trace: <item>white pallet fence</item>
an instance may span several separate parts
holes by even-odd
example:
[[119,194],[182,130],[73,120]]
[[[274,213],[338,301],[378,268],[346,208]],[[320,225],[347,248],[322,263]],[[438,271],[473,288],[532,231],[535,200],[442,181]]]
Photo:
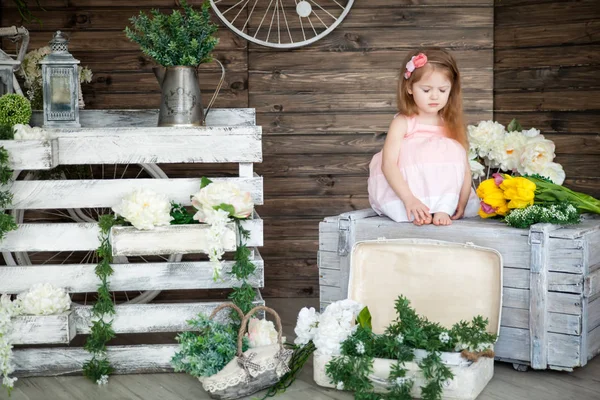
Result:
[[[183,163],[239,163],[239,177],[208,178],[215,181],[224,180],[235,182],[244,190],[250,192],[256,205],[263,204],[263,178],[253,173],[253,163],[262,162],[262,130],[255,125],[255,111],[251,109],[214,109],[209,114],[207,127],[155,128],[156,110],[83,110],[80,117],[83,128],[49,130],[50,141],[0,141],[9,153],[12,168],[19,170],[45,170],[61,165]],[[142,179],[22,180],[14,182],[10,189],[14,196],[12,210],[108,208],[118,203],[123,196],[138,188],[147,188],[166,195],[174,201],[189,207],[190,196],[200,190],[200,177],[194,178]],[[225,261],[221,281],[212,280],[212,263],[205,261],[165,262],[115,264],[109,283],[112,291],[145,291],[231,288],[242,284],[229,274],[233,261]],[[1,252],[58,252],[93,251],[99,247],[99,226],[95,223],[22,223],[16,231],[9,232],[0,245]],[[114,227],[111,233],[113,253],[120,256],[132,256],[200,253],[207,225],[176,225],[142,232],[131,227]],[[21,293],[37,283],[50,283],[71,293],[87,293],[96,291],[100,283],[95,274],[95,264],[84,262],[80,264],[60,264],[0,266],[0,293]],[[123,304],[117,306],[113,326],[117,334],[164,332],[178,332],[190,329],[186,322],[201,312],[208,313],[224,301],[165,304]],[[11,338],[16,345],[68,345],[75,335],[90,333],[91,306],[74,304],[70,312],[51,316],[16,316]],[[23,348],[18,346],[15,350],[16,376],[52,376],[79,372],[90,354],[81,348]],[[178,345],[109,346],[108,357],[118,373],[170,371],[169,361]],[[264,304],[259,288],[264,287],[264,263],[256,247],[263,245],[263,221],[255,211],[250,219],[241,224],[252,233],[247,244],[252,250],[251,258],[258,269],[247,281],[258,291],[254,304]],[[35,113],[31,124],[39,124],[40,116]],[[232,241],[226,250],[233,251],[236,245]],[[235,224],[229,227],[237,234]]]

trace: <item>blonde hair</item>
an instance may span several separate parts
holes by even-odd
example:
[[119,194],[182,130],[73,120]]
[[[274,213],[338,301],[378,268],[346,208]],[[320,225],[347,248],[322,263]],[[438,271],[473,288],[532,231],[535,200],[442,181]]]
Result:
[[[409,53],[403,62],[400,73],[398,88],[398,110],[400,114],[407,116],[412,116],[418,114],[418,108],[412,96],[409,92],[413,84],[419,81],[425,73],[438,70],[444,73],[451,82],[451,88],[447,105],[439,112],[443,120],[448,136],[462,144],[467,150],[469,146],[464,121],[460,75],[455,59],[448,51],[440,48],[426,48],[424,49],[416,50]],[[427,56],[427,63],[423,67],[415,69],[407,80],[404,77],[406,65],[413,56],[417,56],[420,52]]]

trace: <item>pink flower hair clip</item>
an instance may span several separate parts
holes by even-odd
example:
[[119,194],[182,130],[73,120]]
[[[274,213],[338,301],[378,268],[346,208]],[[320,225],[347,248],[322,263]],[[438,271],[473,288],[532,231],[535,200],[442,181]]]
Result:
[[422,53],[420,53],[417,55],[412,57],[410,61],[406,64],[406,70],[404,74],[404,79],[409,79],[412,73],[416,68],[420,68],[424,66],[427,62],[428,60],[426,55]]

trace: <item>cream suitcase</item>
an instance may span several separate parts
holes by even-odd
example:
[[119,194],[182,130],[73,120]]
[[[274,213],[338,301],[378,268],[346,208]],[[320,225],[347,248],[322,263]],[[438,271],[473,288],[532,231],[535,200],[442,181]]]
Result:
[[[489,320],[488,331],[495,334],[499,333],[502,304],[502,257],[498,251],[469,244],[462,244],[424,239],[403,239],[389,240],[382,239],[359,242],[354,245],[350,257],[350,276],[348,290],[348,297],[369,307],[372,317],[372,325],[374,333],[382,333],[392,320],[396,318],[394,303],[399,295],[405,295],[418,313],[448,328],[461,320],[471,320],[474,316],[481,315]],[[443,399],[475,399],[493,376],[494,359],[482,358],[475,362],[470,362],[462,358],[459,353],[442,353],[442,358],[454,373],[454,379],[444,383]],[[425,351],[415,350],[415,362],[406,363],[407,375],[414,379],[412,397],[420,398],[420,387],[426,383],[417,364],[426,355]],[[377,391],[385,391],[388,377],[393,360],[374,359],[374,372],[371,379]],[[315,353],[314,362],[314,380],[319,386],[334,387],[325,374],[325,367],[332,357]]]

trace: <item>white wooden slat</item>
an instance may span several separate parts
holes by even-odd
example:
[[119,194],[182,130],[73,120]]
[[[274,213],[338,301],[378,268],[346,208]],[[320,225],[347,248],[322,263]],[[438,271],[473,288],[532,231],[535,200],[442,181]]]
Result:
[[328,286],[320,285],[320,302],[326,302],[330,303],[335,301],[342,300],[342,293],[340,287]]
[[[145,304],[117,305],[113,320],[112,327],[117,334],[136,333],[173,332],[177,332],[193,330],[186,322],[201,313],[208,316],[220,303],[188,303],[166,304]],[[73,307],[77,334],[89,334],[91,325],[91,306]],[[228,311],[222,311],[215,319],[222,321],[226,321],[229,315]],[[264,305],[264,300],[252,302],[256,305]]]
[[240,177],[249,178],[253,176],[254,175],[253,168],[253,164],[251,163],[240,163],[239,166],[239,175]]
[[318,264],[319,268],[333,269],[340,270],[340,262],[339,257],[336,252],[323,251],[319,250],[318,253]]
[[333,269],[319,268],[319,284],[327,286],[333,286],[340,287],[340,273],[339,269]]
[[[93,110],[85,109],[79,111],[80,124],[84,127],[153,127],[157,126],[159,109],[121,110]],[[256,113],[254,108],[212,108],[206,116],[206,126],[249,126],[256,125]],[[34,111],[30,122],[31,126],[43,126],[43,115],[42,111]]]
[[[581,316],[575,315],[556,313],[548,313],[548,332],[572,335],[581,335]],[[529,310],[525,309],[520,309],[507,307],[503,307],[502,314],[501,326],[524,329],[529,329]]]
[[585,286],[584,294],[585,296],[591,298],[595,296],[600,293],[600,263],[589,268],[593,271],[586,277],[584,284]]
[[581,353],[580,348],[581,336],[565,335],[552,333],[548,333],[548,364],[570,368],[578,367],[581,366]]
[[[55,180],[33,181],[14,181],[10,189],[13,194],[13,200],[10,209],[44,209],[77,208],[111,207],[119,203],[122,198],[137,189],[149,189],[166,196],[171,200],[186,206],[191,205],[191,196],[199,191],[201,178],[182,178],[178,179],[118,179],[96,180]],[[254,203],[258,205],[263,204],[263,177],[253,177],[251,178],[208,178],[215,182],[224,181],[232,182],[238,185],[240,189],[251,193]]]
[[549,224],[535,224],[530,229],[531,258],[530,281],[530,301],[529,308],[530,322],[529,326],[531,347],[531,366],[535,369],[546,369],[548,364],[548,344],[547,325],[548,304],[547,299],[548,283],[549,233],[553,226]]
[[22,315],[13,318],[11,330],[8,337],[12,344],[19,345],[28,344],[26,345],[43,344],[68,344],[74,337],[76,333],[74,314],[69,311],[64,313],[53,315],[38,316]]
[[501,327],[499,337],[494,349],[497,359],[509,359],[517,361],[521,361],[530,362],[530,346],[529,329],[522,329],[505,327]]
[[[97,224],[93,223],[60,223],[56,224],[20,224],[17,230],[8,232],[4,240],[0,242],[0,251],[89,251],[98,249],[100,231]],[[251,231],[251,235],[247,245],[250,247],[258,247],[263,245],[263,221],[259,219],[242,221],[242,226]],[[165,228],[177,227],[177,225],[173,225]]]
[[[83,364],[90,360],[90,353],[82,348],[33,348],[29,349],[14,349],[14,362],[16,369],[13,376],[22,377],[45,376],[58,376],[70,374],[81,373]],[[179,345],[175,344],[163,345],[112,346],[107,348],[107,354],[115,373],[120,374],[172,372],[173,368],[170,364],[170,360],[178,350]]]
[[[112,264],[114,272],[109,280],[111,291],[178,290],[230,288],[239,283],[229,275],[235,261],[225,261],[221,280],[214,281],[212,277],[213,264],[208,262],[152,263]],[[79,293],[94,292],[98,289],[99,280],[95,273],[95,264],[74,264],[72,265],[59,265],[0,267],[0,293],[16,294],[27,290],[36,283],[49,283],[56,287],[64,288],[68,293]],[[256,267],[255,273],[247,279],[248,283],[254,287],[264,287],[264,262],[257,252],[252,262]]]
[[187,128],[101,128],[62,130],[58,132],[51,131],[51,134],[58,135],[58,159],[60,164],[129,164],[152,163],[215,163],[262,162],[261,127],[209,127]]
[[567,226],[564,226],[559,229],[555,230],[551,235],[551,237],[554,237],[566,239],[578,239],[589,234],[597,232],[600,230],[600,216],[593,214],[585,214],[579,224]]
[[[553,292],[549,292],[546,294],[548,303],[548,311],[552,312],[576,315],[582,315],[582,303],[583,299],[582,295],[566,293]],[[509,288],[503,287],[503,306],[522,309],[529,309],[530,297],[530,290]]]
[[0,147],[4,147],[9,152],[9,167],[14,170],[30,169],[33,170],[45,170],[53,168],[58,165],[57,139],[43,141],[39,140],[0,140]]
[[600,326],[589,332],[588,339],[588,347],[587,352],[588,360],[594,357],[600,353]]
[[596,265],[600,265],[600,230],[592,233],[588,235],[586,235],[587,249],[588,254],[587,255],[588,265],[592,266]]
[[590,331],[600,326],[600,297],[590,302],[588,308],[588,322],[587,326]]

